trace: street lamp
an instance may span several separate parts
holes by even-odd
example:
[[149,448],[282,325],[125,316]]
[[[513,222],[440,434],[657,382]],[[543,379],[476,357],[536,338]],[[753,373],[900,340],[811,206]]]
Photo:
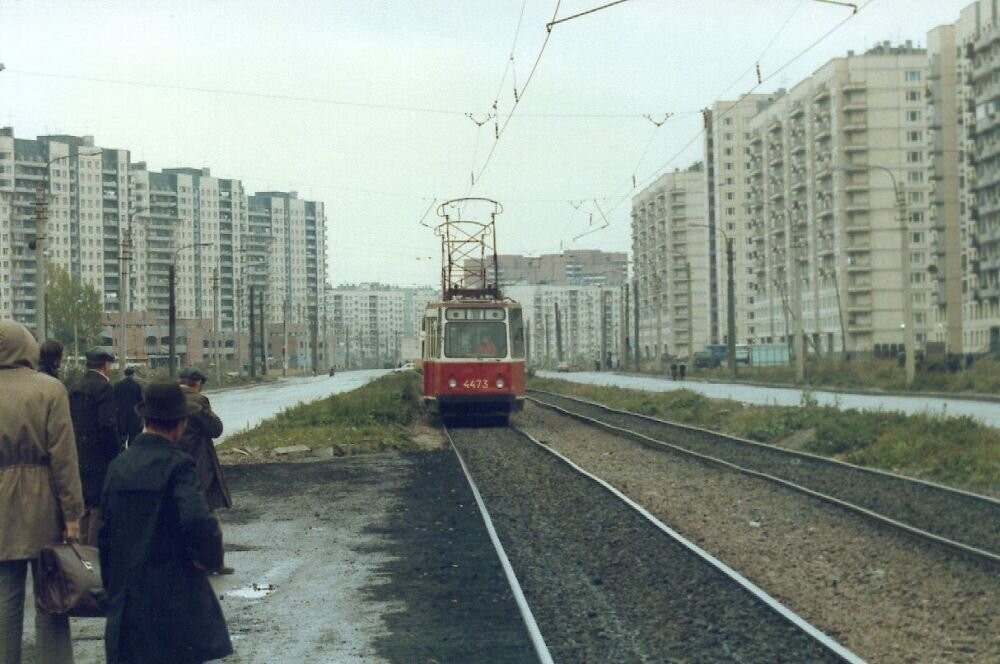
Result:
[[204,246],[208,246],[212,243],[194,243],[182,246],[176,249],[173,253],[173,260],[169,266],[168,271],[169,305],[168,321],[169,331],[169,356],[168,361],[169,375],[172,379],[176,374],[176,300],[175,289],[176,265],[180,252],[189,248]]
[[831,168],[836,171],[848,172],[854,170],[879,170],[888,174],[892,183],[901,238],[901,290],[903,301],[903,320],[900,326],[903,330],[904,342],[904,356],[907,387],[912,387],[915,376],[915,328],[913,320],[909,264],[910,258],[908,230],[906,224],[906,214],[904,193],[900,189],[893,171],[886,166],[871,164],[851,164],[847,165],[835,165]]
[[792,313],[795,325],[793,351],[795,355],[796,369],[796,383],[803,383],[805,378],[804,359],[804,330],[802,308],[801,279],[797,249],[800,247],[801,239],[795,230],[793,222],[792,209],[782,204],[779,206],[785,213],[789,230],[789,239],[792,247],[791,258],[791,278],[793,290],[791,295],[794,308]]
[[[36,188],[36,201],[35,205],[36,217],[36,235],[34,245],[36,256],[36,327],[40,341],[44,341],[47,337],[46,302],[46,283],[47,279],[45,259],[45,248],[47,217],[47,204],[45,198],[44,186],[40,181]],[[104,151],[99,148],[96,152],[88,153],[70,153],[53,158],[47,161],[44,168],[46,172],[53,163],[73,157],[88,157],[99,156]]]

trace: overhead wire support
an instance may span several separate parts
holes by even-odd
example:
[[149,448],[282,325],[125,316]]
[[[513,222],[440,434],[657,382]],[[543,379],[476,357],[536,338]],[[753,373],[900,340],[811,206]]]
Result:
[[858,5],[854,3],[846,2],[839,0],[814,0],[815,2],[819,2],[823,3],[830,4],[852,8],[852,15],[858,13],[859,9]]
[[554,26],[574,19],[597,12],[625,2],[628,0],[616,0],[598,7],[556,20],[554,20],[546,24],[546,30],[550,32]]

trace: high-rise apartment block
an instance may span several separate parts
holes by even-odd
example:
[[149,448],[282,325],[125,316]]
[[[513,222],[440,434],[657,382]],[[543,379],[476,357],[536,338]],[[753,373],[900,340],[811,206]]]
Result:
[[711,302],[705,295],[710,289],[709,230],[706,212],[707,180],[701,163],[684,170],[663,175],[633,198],[632,223],[634,278],[638,286],[638,305],[629,315],[639,315],[638,348],[643,358],[657,358],[665,354],[686,358],[709,342],[711,325]]
[[[498,280],[501,288],[520,284],[581,285],[620,285],[627,280],[627,254],[623,252],[606,252],[598,250],[567,250],[560,254],[544,254],[536,257],[513,254],[498,255]],[[470,260],[466,262],[466,269],[474,269],[478,261]],[[492,278],[492,267],[487,272],[487,278]]]
[[622,331],[621,305],[622,287],[599,286],[531,285],[524,284],[508,288],[506,294],[522,304],[525,324],[529,363],[553,368],[563,361],[581,369],[594,369],[599,361],[606,367],[619,366]]
[[422,318],[428,302],[440,299],[440,290],[427,288],[400,288],[376,284],[340,285],[328,291],[328,306],[331,318],[330,323],[336,346],[331,355],[337,365],[349,368],[380,367],[418,358]]
[[801,331],[815,353],[864,351],[893,357],[903,348],[907,316],[904,297],[911,297],[917,344],[925,342],[929,325],[930,302],[926,120],[924,103],[926,52],[908,45],[897,47],[882,44],[862,54],[833,59],[787,93],[775,95],[771,104],[751,121],[751,194],[749,219],[755,264],[754,335],[748,342],[784,342]]
[[167,359],[165,323],[169,313],[169,276],[173,270],[179,331],[178,348],[182,361],[198,361],[221,347],[219,359],[244,364],[249,358],[249,286],[263,299],[265,324],[282,329],[279,342],[269,330],[269,343],[288,357],[287,329],[293,330],[292,344],[301,349],[292,359],[292,366],[304,366],[323,355],[318,327],[325,321],[325,213],[323,203],[299,199],[295,192],[263,192],[250,197],[239,180],[214,177],[207,168],[174,168],[151,172],[143,162],[132,162],[129,151],[96,147],[92,137],[45,136],[32,140],[16,139],[11,128],[0,129],[0,314],[35,325],[35,253],[32,249],[43,215],[46,259],[99,292],[106,315],[108,341],[121,354],[121,314],[125,309],[127,360],[153,363]]

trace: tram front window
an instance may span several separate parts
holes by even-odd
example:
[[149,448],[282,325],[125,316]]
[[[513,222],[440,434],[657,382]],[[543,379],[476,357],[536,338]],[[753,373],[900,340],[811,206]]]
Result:
[[449,358],[466,358],[507,357],[506,326],[499,322],[464,322],[448,324],[445,329],[445,356]]

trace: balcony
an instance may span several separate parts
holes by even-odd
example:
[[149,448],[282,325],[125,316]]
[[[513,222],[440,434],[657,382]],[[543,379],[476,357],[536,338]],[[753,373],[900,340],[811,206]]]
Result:
[[829,99],[830,95],[830,91],[828,87],[825,86],[820,88],[814,93],[812,98],[814,102],[820,102]]

